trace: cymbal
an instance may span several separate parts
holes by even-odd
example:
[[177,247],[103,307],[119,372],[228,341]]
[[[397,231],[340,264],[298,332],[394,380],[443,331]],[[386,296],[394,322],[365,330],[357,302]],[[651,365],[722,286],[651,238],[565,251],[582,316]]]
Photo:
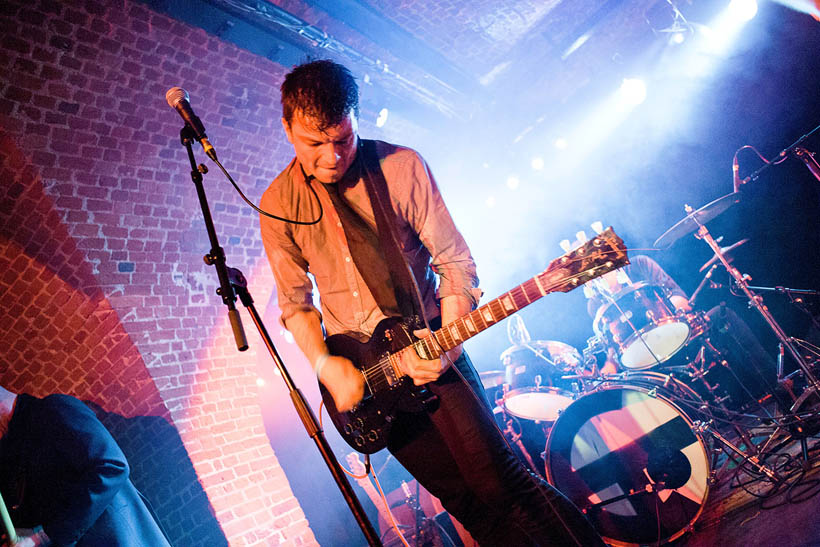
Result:
[[729,208],[740,201],[740,193],[734,192],[723,196],[690,213],[670,228],[654,242],[654,247],[664,249],[669,247],[676,241],[682,237],[697,230],[699,226],[708,222],[721,214]]
[[485,389],[491,389],[502,385],[505,380],[505,372],[498,370],[487,371],[479,372],[479,376],[482,384]]
[[[731,245],[720,249],[722,254],[726,255],[738,247],[750,240],[747,238],[745,238]],[[716,255],[709,259],[705,264],[700,267],[699,272],[702,272],[713,265],[718,259]]]

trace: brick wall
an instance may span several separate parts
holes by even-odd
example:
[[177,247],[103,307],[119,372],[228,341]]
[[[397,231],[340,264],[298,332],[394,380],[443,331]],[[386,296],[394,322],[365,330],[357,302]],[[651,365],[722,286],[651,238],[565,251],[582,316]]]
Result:
[[[279,127],[278,90],[284,68],[128,0],[74,2],[9,0],[0,4],[0,245],[0,296],[5,307],[0,319],[0,382],[12,389],[34,393],[65,392],[89,401],[122,444],[132,463],[134,481],[147,494],[176,545],[312,544],[316,542],[265,434],[257,398],[256,371],[261,343],[246,320],[252,350],[236,352],[224,308],[215,293],[216,275],[201,259],[210,247],[178,134],[182,121],[164,102],[165,91],[176,84],[188,90],[223,161],[255,200],[291,155]],[[256,214],[243,205],[215,169],[204,180],[217,229],[231,265],[244,269],[257,302],[268,302],[274,285],[261,248]]]

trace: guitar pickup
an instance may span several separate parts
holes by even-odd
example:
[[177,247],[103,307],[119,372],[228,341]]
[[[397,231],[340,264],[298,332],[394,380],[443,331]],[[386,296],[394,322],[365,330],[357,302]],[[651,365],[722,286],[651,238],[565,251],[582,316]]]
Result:
[[387,367],[383,370],[386,380],[387,378],[388,385],[392,386],[398,383],[401,378],[396,372],[394,368],[391,366]]

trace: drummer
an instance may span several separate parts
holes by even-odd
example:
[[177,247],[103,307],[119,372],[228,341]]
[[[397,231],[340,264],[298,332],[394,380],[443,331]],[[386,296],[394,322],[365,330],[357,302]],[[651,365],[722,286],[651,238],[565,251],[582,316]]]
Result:
[[[619,292],[623,289],[639,282],[644,282],[648,284],[664,288],[667,292],[667,296],[677,311],[690,312],[692,308],[685,293],[675,281],[650,257],[643,255],[638,255],[630,258],[630,264],[601,276],[597,287],[604,287],[610,296]],[[607,292],[597,291],[584,291],[589,299],[587,303],[588,312],[594,318],[601,306],[609,302],[606,296]]]
[[[614,296],[624,289],[640,282],[661,287],[666,291],[668,299],[677,311],[683,313],[691,312],[692,308],[685,293],[675,281],[650,257],[643,255],[638,255],[630,258],[630,264],[619,269],[609,272],[598,279],[595,284],[585,288],[584,293],[588,298],[587,309],[590,316],[596,318],[610,300]],[[619,368],[615,348],[610,347],[607,351],[606,361],[600,371],[604,374],[616,374]]]
[[[722,303],[706,312],[707,324],[705,335],[710,347],[717,348],[723,362],[727,363],[742,384],[734,386],[734,405],[743,404],[744,397],[748,403],[748,396],[737,390],[749,391],[756,399],[770,392],[782,406],[788,404],[777,391],[775,360],[767,353],[749,327],[732,309]],[[598,283],[586,289],[584,294],[588,297],[587,307],[589,315],[596,318],[620,291],[640,283],[662,287],[668,299],[679,314],[688,313],[693,310],[684,290],[649,256],[639,255],[631,258],[629,265],[604,275]],[[601,374],[615,374],[622,371],[616,348],[610,346],[607,350],[605,363],[601,368]],[[728,384],[731,377],[722,382]],[[703,339],[692,343],[701,344]]]

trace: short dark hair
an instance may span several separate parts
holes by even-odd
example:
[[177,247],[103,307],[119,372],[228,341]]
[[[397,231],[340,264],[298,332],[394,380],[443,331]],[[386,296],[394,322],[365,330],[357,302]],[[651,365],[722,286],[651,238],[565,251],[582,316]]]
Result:
[[310,118],[317,122],[318,129],[323,129],[340,124],[352,108],[357,118],[359,114],[359,93],[358,86],[351,72],[344,66],[329,60],[318,60],[299,65],[287,74],[281,86],[281,102],[285,121],[290,124],[296,111]]

